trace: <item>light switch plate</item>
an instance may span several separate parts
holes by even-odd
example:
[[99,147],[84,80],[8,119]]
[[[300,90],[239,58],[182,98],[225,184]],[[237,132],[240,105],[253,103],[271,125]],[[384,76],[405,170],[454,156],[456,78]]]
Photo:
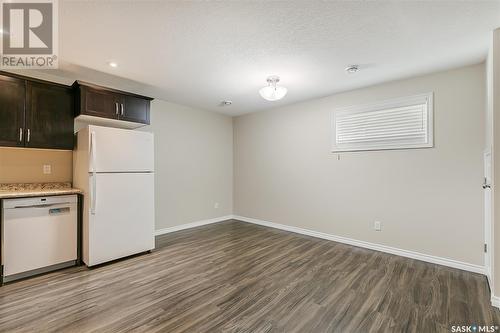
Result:
[[49,164],[45,165],[43,165],[43,174],[51,174],[51,165]]

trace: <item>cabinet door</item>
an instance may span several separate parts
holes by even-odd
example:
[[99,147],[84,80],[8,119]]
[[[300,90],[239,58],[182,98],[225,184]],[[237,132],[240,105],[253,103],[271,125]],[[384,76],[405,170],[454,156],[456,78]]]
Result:
[[74,127],[73,114],[74,102],[72,89],[55,85],[27,81],[27,97],[26,130],[25,135],[26,147],[41,148],[66,149],[73,150]]
[[114,119],[118,119],[119,109],[119,101],[117,97],[114,93],[102,90],[94,89],[87,87],[80,87],[80,94],[81,98],[80,113],[85,115],[109,118]]
[[4,76],[0,75],[0,146],[24,146],[24,139],[25,105],[25,80]]
[[150,101],[146,99],[128,95],[122,95],[121,100],[122,101],[120,107],[123,107],[123,111],[120,109],[120,119],[122,120],[146,124],[150,124],[150,119],[149,115],[150,111]]

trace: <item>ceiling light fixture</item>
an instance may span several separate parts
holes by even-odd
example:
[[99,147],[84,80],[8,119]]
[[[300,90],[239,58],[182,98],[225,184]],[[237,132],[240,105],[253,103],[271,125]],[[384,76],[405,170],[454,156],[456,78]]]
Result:
[[232,105],[233,102],[230,100],[224,100],[223,102],[222,100],[222,105],[224,106],[228,106]]
[[264,87],[259,90],[260,95],[265,99],[269,101],[276,101],[282,99],[287,93],[287,88],[283,87],[278,87],[277,84],[280,80],[279,76],[269,76],[267,79],[268,86]]
[[345,71],[350,74],[354,74],[355,73],[359,70],[359,66],[357,65],[349,65],[349,66],[345,68]]
[[118,64],[115,62],[109,62],[109,66],[114,68],[118,67]]

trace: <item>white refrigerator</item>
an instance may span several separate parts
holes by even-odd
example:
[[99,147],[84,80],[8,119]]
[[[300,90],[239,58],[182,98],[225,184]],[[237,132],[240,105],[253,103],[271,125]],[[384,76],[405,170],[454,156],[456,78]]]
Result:
[[153,134],[146,132],[89,125],[77,132],[77,143],[73,155],[73,169],[74,187],[82,189],[84,194],[82,246],[82,255],[84,263],[88,266],[92,266],[154,249],[154,147]]

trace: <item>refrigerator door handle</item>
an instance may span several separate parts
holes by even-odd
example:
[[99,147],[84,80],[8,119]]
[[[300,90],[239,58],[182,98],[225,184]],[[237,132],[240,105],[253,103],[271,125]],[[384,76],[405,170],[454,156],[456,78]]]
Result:
[[92,162],[91,160],[92,166],[92,179],[91,200],[91,204],[90,211],[91,209],[91,214],[95,215],[96,211],[96,188],[97,184],[96,179],[96,165],[95,167],[96,159],[96,144],[95,133],[93,130],[91,133],[91,156]]
[[97,184],[96,179],[96,174],[94,171],[92,174],[92,180],[91,199],[91,204],[90,211],[91,209],[91,214],[94,215],[96,214],[96,188]]
[[93,130],[90,134],[90,150],[92,170],[91,172],[95,173],[96,171],[96,140],[95,136],[96,136],[94,131]]

